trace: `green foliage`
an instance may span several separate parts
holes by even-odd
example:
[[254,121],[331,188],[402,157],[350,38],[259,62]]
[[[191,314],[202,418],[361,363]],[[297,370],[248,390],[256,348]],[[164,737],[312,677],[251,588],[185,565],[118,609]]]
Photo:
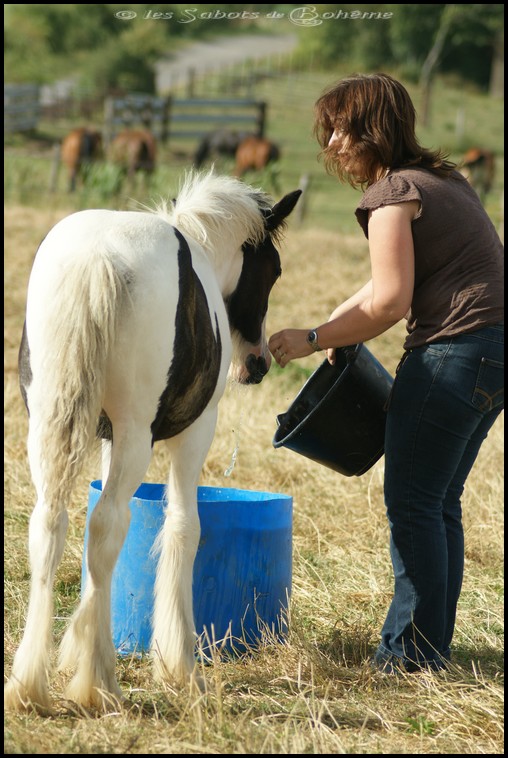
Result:
[[124,175],[122,169],[118,166],[109,162],[90,165],[87,169],[84,175],[84,182],[83,197],[81,201],[82,206],[86,208],[91,196],[93,197],[93,201],[97,204],[97,199],[103,203],[118,195],[122,188],[124,180]]
[[420,735],[432,735],[435,733],[436,727],[435,723],[434,723],[423,716],[419,716],[417,717],[407,717],[406,720],[409,726],[407,731],[413,732]]
[[404,6],[394,5],[387,6],[393,13],[392,21],[389,28],[390,47],[393,60],[400,64],[402,72],[412,81],[417,81],[419,77],[421,66],[428,53],[437,29],[439,18],[443,5],[429,4],[425,5],[413,5],[410,12],[404,12]]
[[[202,4],[195,8],[180,4],[147,6],[138,4],[44,5],[30,4],[20,5],[6,4],[5,9],[5,81],[13,83],[46,83],[66,75],[79,75],[86,85],[101,92],[111,87],[152,92],[154,84],[154,61],[173,52],[179,41],[212,35],[267,30],[263,17],[273,10],[288,15],[296,7],[284,4],[229,5],[221,11],[216,5]],[[441,4],[413,5],[386,4],[367,6],[318,4],[314,6],[317,22],[312,28],[291,26],[290,31],[300,33],[299,51],[312,54],[324,66],[346,66],[350,72],[359,68],[385,70],[396,67],[415,81],[434,41],[445,9],[453,9],[454,17],[440,62],[440,70],[458,75],[483,87],[489,83],[495,40],[503,31],[504,6],[500,4],[445,5]],[[257,13],[260,17],[251,21],[241,18],[244,13]],[[237,12],[240,18],[231,18]]]
[[5,80],[12,83],[21,82],[45,83],[62,76],[62,71],[68,76],[75,64],[76,54],[80,51],[97,51],[109,40],[118,36],[121,28],[106,5],[93,4],[85,6],[65,4],[61,5],[49,4],[44,5],[32,4],[18,5],[6,4],[5,9]]
[[148,24],[139,24],[126,27],[124,32],[117,38],[109,38],[100,51],[87,56],[86,66],[82,66],[80,77],[81,85],[95,90],[99,84],[99,91],[107,91],[115,88],[119,88],[127,91],[155,92],[155,80],[154,63],[161,55],[160,51],[168,43],[162,26],[152,26]]
[[[139,4],[44,4],[6,4],[5,12],[4,80],[10,83],[49,83],[64,76],[77,76],[82,84],[100,92],[113,88],[150,92],[154,92],[154,62],[174,50],[178,40],[239,31],[241,21],[241,31],[252,31],[252,24],[242,19],[222,18],[216,15],[225,12],[218,10],[216,5],[200,4],[199,9],[180,4],[147,6]],[[248,12],[267,13],[278,6],[272,4],[251,6],[227,5],[227,14]]]
[[[348,14],[358,13],[359,6],[349,5],[340,5],[341,16],[335,19],[327,19],[313,29],[312,36],[306,28],[301,30],[300,43],[302,47],[318,54],[323,64],[347,64],[351,70],[360,66],[364,69],[385,69],[397,67],[414,80],[418,80],[420,69],[432,46],[445,9],[454,9],[454,18],[446,42],[440,65],[441,71],[454,73],[481,86],[487,86],[490,78],[491,63],[496,36],[503,30],[504,6],[498,4],[490,5],[477,4],[449,6],[441,4],[411,5],[383,4],[373,8],[361,6],[362,12],[371,16],[360,17]],[[320,4],[315,6],[317,14],[326,14],[330,9],[330,5]]]

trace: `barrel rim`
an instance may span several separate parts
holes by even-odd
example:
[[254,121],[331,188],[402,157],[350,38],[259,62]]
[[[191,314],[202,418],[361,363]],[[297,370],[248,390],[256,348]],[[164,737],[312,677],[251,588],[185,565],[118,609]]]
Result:
[[[197,488],[198,504],[215,503],[220,502],[220,494],[229,505],[238,502],[245,503],[249,502],[270,503],[276,501],[292,501],[292,495],[285,493],[251,490],[239,488],[221,487],[216,487],[209,485],[199,485]],[[166,502],[165,492],[167,485],[163,483],[147,482],[142,482],[130,500],[136,500],[148,502]],[[160,488],[162,497],[143,497],[137,494],[141,488],[147,486],[154,489],[154,492]],[[90,482],[89,488],[97,492],[102,492],[102,479],[97,479]],[[206,498],[206,494],[210,494],[213,492],[218,493],[219,497],[215,498]]]

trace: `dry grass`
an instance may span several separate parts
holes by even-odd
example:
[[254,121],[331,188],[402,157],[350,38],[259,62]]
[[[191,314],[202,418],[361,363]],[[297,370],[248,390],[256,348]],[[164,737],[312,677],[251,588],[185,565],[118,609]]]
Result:
[[[59,674],[51,681],[58,714],[50,719],[32,715],[6,715],[5,753],[256,754],[344,753],[371,754],[503,754],[503,424],[499,420],[484,446],[465,490],[466,569],[454,647],[455,662],[449,673],[389,677],[371,671],[367,662],[376,645],[391,593],[391,574],[382,491],[383,460],[363,477],[346,478],[283,449],[275,450],[271,445],[277,414],[283,412],[321,358],[313,355],[282,372],[275,366],[260,386],[247,388],[230,387],[222,401],[217,433],[203,471],[202,484],[289,493],[294,500],[294,564],[289,636],[285,645],[268,644],[257,653],[231,662],[215,661],[205,672],[210,691],[199,697],[187,691],[154,686],[147,661],[129,658],[117,662],[121,685],[132,703],[131,709],[105,716],[80,715],[60,697],[65,683]],[[64,212],[8,206],[6,214],[5,301],[5,655],[8,673],[23,624],[28,590],[27,523],[34,502],[25,449],[27,421],[18,390],[16,364],[29,269],[39,240]],[[273,292],[268,331],[291,325],[312,327],[368,275],[367,248],[360,234],[350,238],[314,230],[290,229],[283,250],[283,276]],[[58,572],[55,635],[58,640],[78,598],[88,482],[98,476],[97,460],[91,460],[80,478],[72,506],[66,551]],[[402,324],[368,346],[392,373],[401,354]],[[165,482],[168,464],[162,447],[156,451],[146,481]],[[225,477],[236,444],[239,452],[231,477]]]

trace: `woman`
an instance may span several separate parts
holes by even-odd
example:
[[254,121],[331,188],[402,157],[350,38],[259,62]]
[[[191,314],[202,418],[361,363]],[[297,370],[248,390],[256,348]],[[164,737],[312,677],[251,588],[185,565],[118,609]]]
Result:
[[441,152],[421,148],[415,134],[415,109],[405,87],[388,75],[353,75],[330,88],[316,102],[314,130],[322,149],[327,171],[365,191],[355,213],[369,243],[372,279],[333,311],[329,319],[318,326],[278,331],[269,340],[270,350],[280,366],[323,349],[333,364],[335,348],[371,340],[406,317],[408,333],[389,404],[386,429],[384,494],[390,530],[390,547],[394,576],[394,593],[373,663],[383,671],[441,669],[448,661],[463,573],[464,547],[460,500],[465,482],[485,438],[503,407],[503,251],[500,239],[473,189]]

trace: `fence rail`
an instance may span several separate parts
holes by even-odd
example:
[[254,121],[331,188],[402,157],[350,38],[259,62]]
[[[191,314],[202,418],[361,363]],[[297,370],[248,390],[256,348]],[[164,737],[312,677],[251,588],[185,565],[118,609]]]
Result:
[[[172,99],[170,105],[171,111],[169,125],[169,139],[193,137],[191,138],[201,138],[214,129],[227,126],[232,129],[241,126],[243,130],[251,131],[260,137],[264,136],[267,106],[265,102],[246,99],[189,99]],[[204,123],[207,127],[203,128]]]

